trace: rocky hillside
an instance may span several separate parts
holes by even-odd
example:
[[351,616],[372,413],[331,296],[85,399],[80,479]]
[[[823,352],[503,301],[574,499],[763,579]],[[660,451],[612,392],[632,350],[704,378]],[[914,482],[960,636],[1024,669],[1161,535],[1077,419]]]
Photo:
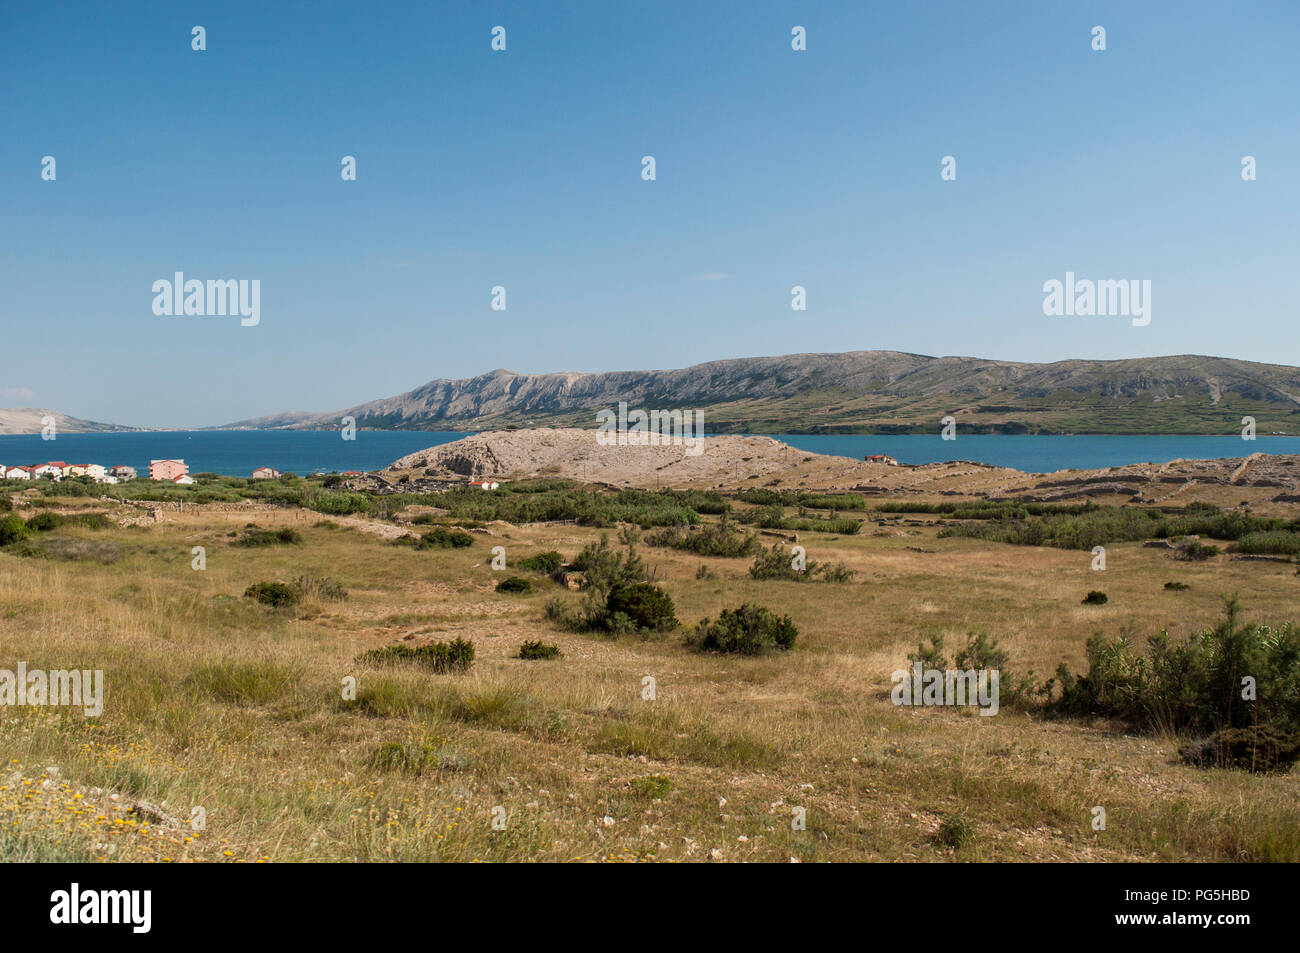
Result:
[[1289,512],[1300,499],[1300,456],[1257,453],[1236,459],[1188,460],[1036,474],[961,460],[915,466],[894,466],[802,451],[769,437],[728,435],[705,438],[696,455],[679,446],[601,446],[591,430],[543,428],[479,433],[402,457],[384,470],[363,478],[369,486],[410,490],[437,489],[472,478],[514,480],[557,478],[622,487],[725,489],[756,488],[850,490],[891,495],[961,496],[1051,502],[1091,500],[1108,503],[1152,503],[1182,506],[1202,500],[1227,508],[1246,505],[1267,507],[1262,512]]
[[79,433],[122,432],[135,429],[116,425],[86,420],[69,416],[52,410],[32,408],[0,409],[0,434],[41,434],[43,427],[43,418],[54,417],[56,433]]
[[1149,433],[1235,433],[1246,415],[1255,416],[1260,433],[1300,433],[1300,368],[1190,355],[1110,361],[1075,360],[1037,364],[964,357],[930,357],[884,350],[715,361],[678,370],[521,374],[501,369],[471,379],[434,381],[400,395],[325,414],[282,414],[230,424],[232,428],[334,429],[343,415],[355,416],[358,427],[376,429],[479,430],[518,426],[595,426],[595,412],[625,401],[633,409],[703,409],[706,432],[894,433],[933,432],[942,416],[953,414],[964,432]]

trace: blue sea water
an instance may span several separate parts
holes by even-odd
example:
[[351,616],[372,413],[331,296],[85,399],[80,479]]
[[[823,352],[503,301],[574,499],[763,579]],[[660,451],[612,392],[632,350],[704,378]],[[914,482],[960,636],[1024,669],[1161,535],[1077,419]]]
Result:
[[[343,440],[339,431],[170,431],[103,434],[65,434],[49,442],[36,435],[0,435],[0,463],[6,466],[55,461],[133,466],[143,475],[150,459],[184,458],[192,473],[210,472],[248,477],[253,469],[263,465],[303,475],[318,471],[378,470],[408,453],[460,439],[465,433],[404,431],[356,431],[355,440]],[[902,463],[919,464],[958,459],[980,462],[1034,472],[1105,467],[1145,462],[1244,456],[1254,452],[1300,454],[1300,437],[1259,436],[1255,441],[1244,441],[1238,436],[1152,436],[960,435],[952,442],[935,435],[774,435],[800,450],[858,458],[875,453],[890,454]]]

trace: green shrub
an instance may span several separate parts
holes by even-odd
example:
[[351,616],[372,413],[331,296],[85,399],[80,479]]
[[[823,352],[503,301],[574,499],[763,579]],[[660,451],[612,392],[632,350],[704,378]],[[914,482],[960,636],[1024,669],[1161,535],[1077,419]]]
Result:
[[1096,590],[1090,590],[1082,601],[1083,604],[1090,605],[1101,605],[1108,603],[1108,597],[1106,593]]
[[276,608],[287,608],[296,605],[300,598],[298,590],[293,586],[278,582],[259,582],[251,585],[244,591],[244,596]]
[[563,558],[558,551],[547,551],[525,558],[517,563],[518,568],[529,571],[537,572],[549,575],[560,569],[563,564]]
[[[1239,602],[1233,597],[1225,600],[1225,617],[1219,624],[1176,644],[1165,630],[1150,638],[1145,654],[1138,651],[1126,633],[1110,640],[1097,632],[1086,646],[1087,672],[1075,677],[1063,663],[1057,671],[1062,697],[1053,706],[1064,713],[1115,718],[1132,723],[1145,730],[1190,731],[1206,734],[1225,728],[1245,728],[1255,724],[1269,724],[1289,732],[1300,731],[1300,636],[1290,622],[1276,627],[1241,623]],[[1254,678],[1255,699],[1242,699],[1244,677]]]
[[772,648],[787,650],[793,647],[797,638],[797,629],[789,617],[778,617],[767,609],[745,602],[739,608],[723,610],[716,623],[704,618],[695,631],[687,640],[689,644],[702,651],[756,655]]
[[624,615],[637,630],[656,631],[666,631],[676,628],[679,624],[675,614],[675,606],[670,596],[662,589],[652,583],[636,583],[628,585],[617,585],[609,591],[605,608],[613,616]]
[[786,552],[782,544],[778,543],[757,556],[749,571],[750,576],[755,579],[779,579],[806,582],[849,582],[855,573],[842,564],[834,565],[813,561],[807,562],[804,569],[800,570],[794,568],[792,556]]
[[1190,544],[1179,549],[1178,558],[1197,561],[1207,559],[1219,555],[1221,550],[1217,546],[1204,544],[1199,541],[1194,541]]
[[30,518],[27,522],[28,528],[37,532],[46,532],[57,528],[63,524],[64,520],[61,515],[50,511],[42,511]]
[[528,580],[521,577],[511,576],[500,581],[495,587],[495,591],[499,592],[515,594],[526,594],[534,591],[533,584]]
[[517,658],[525,660],[545,660],[563,658],[562,652],[554,644],[544,644],[539,639],[522,642]]
[[237,545],[252,547],[266,546],[280,544],[297,544],[302,541],[302,537],[296,530],[287,527],[277,530],[268,530],[260,528],[253,524],[248,524],[242,531],[236,540]]
[[1231,547],[1232,551],[1244,554],[1300,556],[1300,533],[1277,530],[1277,531],[1248,533],[1240,537]]
[[1178,581],[1169,581],[1164,584],[1164,589],[1172,591],[1183,591],[1189,589],[1188,584]]
[[944,651],[945,640],[942,634],[932,636],[929,647],[922,642],[915,653],[909,653],[909,662],[920,662],[923,668],[944,671],[951,669],[962,671],[996,670],[999,674],[998,698],[1001,706],[1027,707],[1036,695],[1046,695],[1052,686],[1040,686],[1034,672],[1016,673],[1009,668],[1009,653],[1002,649],[998,640],[982,632],[969,632],[965,644],[950,663]]
[[11,513],[0,519],[0,546],[5,546],[25,540],[30,536],[30,531],[25,521],[15,513]]
[[391,663],[414,663],[440,674],[468,671],[475,657],[474,643],[458,638],[450,642],[432,642],[417,646],[398,644],[368,651],[357,658],[363,664],[379,665]]
[[706,556],[746,557],[758,553],[761,547],[756,534],[741,530],[724,514],[718,522],[688,528],[680,526],[666,527],[647,535],[646,542],[650,545],[667,547],[689,551]]
[[635,529],[627,528],[619,536],[627,549],[626,553],[617,552],[610,546],[607,535],[602,533],[599,544],[587,544],[574,561],[573,569],[584,573],[586,584],[602,607],[609,592],[614,586],[649,581],[649,572],[636,550],[639,534]]
[[448,529],[439,527],[420,536],[417,549],[440,548],[465,548],[471,546],[474,538],[468,533],[459,529]]

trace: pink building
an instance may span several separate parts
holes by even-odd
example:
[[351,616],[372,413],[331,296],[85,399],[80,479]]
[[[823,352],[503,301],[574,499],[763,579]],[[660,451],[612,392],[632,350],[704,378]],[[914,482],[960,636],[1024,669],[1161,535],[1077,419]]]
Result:
[[182,459],[168,459],[166,460],[150,460],[149,479],[156,480],[174,481],[178,477],[188,475],[188,468]]

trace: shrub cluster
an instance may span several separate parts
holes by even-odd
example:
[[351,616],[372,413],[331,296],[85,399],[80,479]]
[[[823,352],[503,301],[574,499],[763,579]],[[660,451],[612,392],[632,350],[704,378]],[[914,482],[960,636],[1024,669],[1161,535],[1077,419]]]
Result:
[[522,643],[516,657],[525,660],[550,660],[564,657],[562,653],[554,644],[546,644],[538,640],[530,640]]
[[556,550],[539,553],[521,560],[516,564],[520,569],[549,575],[559,570],[563,563],[563,557]]
[[[1062,693],[1054,707],[1065,713],[1113,717],[1149,730],[1208,732],[1268,723],[1285,732],[1300,732],[1300,635],[1290,622],[1277,627],[1241,623],[1237,598],[1225,599],[1225,616],[1219,624],[1176,644],[1165,630],[1150,639],[1145,654],[1137,650],[1126,634],[1109,639],[1098,633],[1089,640],[1086,647],[1087,671],[1075,677],[1063,663],[1056,674]],[[1243,677],[1253,678],[1253,698],[1243,698]]]
[[287,527],[277,530],[269,530],[260,528],[250,522],[240,533],[235,541],[237,546],[256,547],[280,544],[297,544],[302,542],[301,534],[295,530]]
[[760,553],[749,570],[750,576],[756,580],[771,579],[811,582],[850,582],[854,573],[843,564],[832,565],[828,562],[808,561],[804,569],[795,569],[793,557],[777,542],[770,550]]
[[740,530],[725,514],[715,523],[687,528],[680,526],[666,527],[647,535],[645,541],[650,545],[667,547],[689,551],[705,556],[745,557],[754,555],[760,551],[761,547],[756,534]]
[[275,608],[288,608],[296,605],[300,599],[300,593],[295,586],[279,582],[260,582],[250,585],[244,592],[245,597]]
[[687,643],[701,651],[755,655],[771,649],[788,650],[794,646],[798,632],[789,616],[779,617],[764,607],[745,603],[735,609],[724,609],[716,622],[705,617],[687,639]]
[[359,656],[357,661],[365,664],[380,665],[392,663],[414,663],[439,674],[467,671],[472,665],[475,655],[474,643],[458,637],[450,642],[432,642],[417,646],[398,644],[368,651]]

